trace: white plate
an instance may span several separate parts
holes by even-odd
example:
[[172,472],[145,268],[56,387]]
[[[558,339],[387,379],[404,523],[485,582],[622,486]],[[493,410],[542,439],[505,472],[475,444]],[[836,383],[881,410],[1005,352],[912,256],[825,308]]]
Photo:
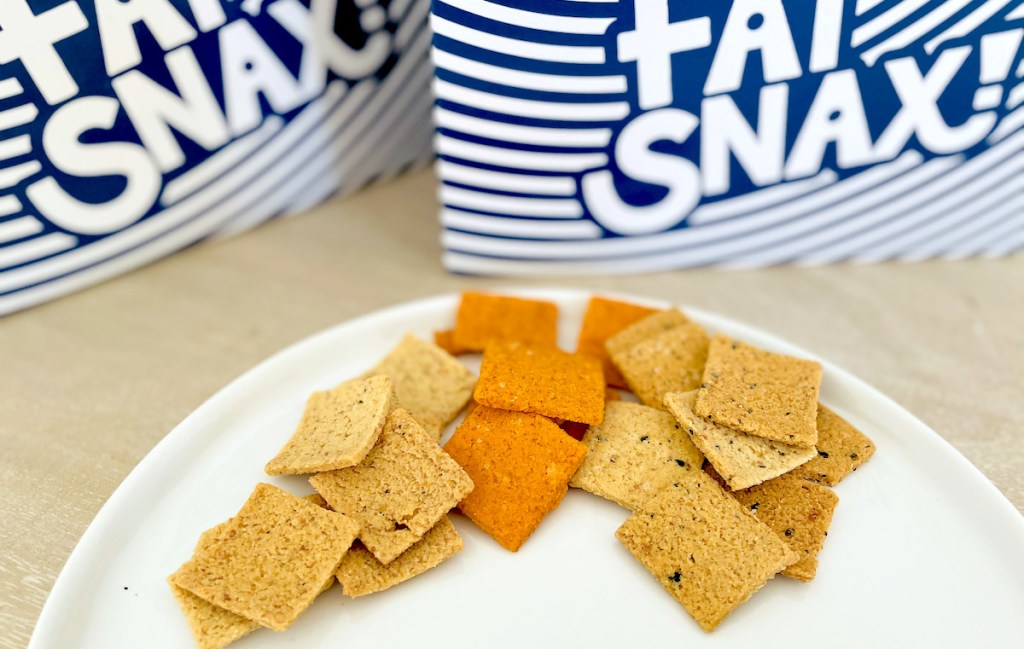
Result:
[[[822,400],[869,435],[877,443],[876,457],[836,488],[841,498],[814,582],[807,584],[776,578],[726,620],[713,635],[707,635],[613,537],[627,511],[574,489],[517,554],[505,551],[462,517],[454,517],[467,548],[443,566],[386,593],[349,601],[334,587],[285,633],[258,631],[234,645],[237,649],[357,647],[621,647],[702,645],[720,647],[1010,647],[1024,639],[1024,520],[982,474],[919,420],[861,381],[825,361]],[[74,551],[50,595],[30,645],[30,649],[148,649],[193,647],[187,627],[164,578],[186,560],[200,532],[234,514],[257,481],[269,481],[299,493],[311,491],[303,479],[268,479],[261,468],[290,435],[310,391],[327,388],[370,367],[409,330],[424,336],[451,324],[457,297],[445,296],[399,306],[340,325],[285,350],[240,377],[188,417],[143,460],[107,502]],[[699,322],[769,349],[809,357],[803,350],[750,327],[687,308]],[[572,350],[588,294],[566,290],[528,292],[557,302],[562,309],[560,341]]]

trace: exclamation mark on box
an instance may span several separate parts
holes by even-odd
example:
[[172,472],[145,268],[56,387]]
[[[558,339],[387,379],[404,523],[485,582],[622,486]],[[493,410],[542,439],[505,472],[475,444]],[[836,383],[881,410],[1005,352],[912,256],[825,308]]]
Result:
[[1024,28],[1010,31],[988,34],[981,38],[981,68],[978,81],[983,85],[974,93],[973,110],[982,111],[996,108],[1003,101],[1003,83],[1010,75],[1018,51],[1024,39]]

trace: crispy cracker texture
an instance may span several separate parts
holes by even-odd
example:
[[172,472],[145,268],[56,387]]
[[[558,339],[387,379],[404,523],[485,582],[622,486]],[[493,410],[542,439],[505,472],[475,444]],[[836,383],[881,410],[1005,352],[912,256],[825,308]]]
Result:
[[452,343],[456,348],[471,351],[482,351],[492,342],[519,342],[530,345],[554,347],[557,343],[558,307],[550,302],[471,292],[464,292],[456,314],[456,323],[452,335]]
[[799,558],[765,525],[749,514],[711,478],[695,470],[650,499],[617,530],[616,536],[634,556],[691,615],[705,631],[713,631],[724,618],[778,573]]
[[657,310],[633,304],[595,296],[590,299],[586,310],[577,344],[577,353],[588,355],[601,361],[606,382],[610,387],[627,388],[625,380],[613,364],[605,346],[607,340],[629,326],[642,319],[657,312]]
[[693,412],[697,391],[684,393],[671,393],[665,396],[666,406],[707,459],[733,490],[748,488],[776,477],[792,470],[816,456],[815,447],[797,447],[739,432],[703,419]]
[[236,516],[213,530],[201,540],[204,544],[170,579],[172,584],[188,591],[214,605],[279,632],[291,625],[327,584],[359,531],[359,524],[347,516],[323,509],[308,501],[268,484],[259,484]]
[[499,410],[480,405],[466,418],[445,446],[446,450],[471,476],[476,487],[459,505],[460,510],[478,526],[507,549],[515,552],[539,526],[543,518],[559,504],[567,491],[569,479],[579,467],[587,453],[587,447],[574,440],[547,418],[534,414]]
[[800,581],[810,581],[814,578],[818,565],[818,555],[824,543],[834,512],[839,500],[831,489],[793,476],[785,475],[754,487],[732,493],[735,498],[760,520],[770,527],[789,547],[800,555],[800,560],[786,568],[782,574]]
[[480,404],[494,408],[539,414],[549,417],[589,424],[600,423],[604,415],[605,387],[600,361],[587,356],[566,353],[555,348],[527,346],[519,343],[493,343],[484,353],[480,377],[473,398]]
[[644,404],[654,408],[664,409],[663,399],[666,393],[694,390],[700,385],[708,354],[709,338],[703,327],[693,322],[688,322],[659,333],[615,354],[612,360],[619,369],[630,388]]
[[670,309],[663,311],[659,311],[640,319],[606,340],[605,349],[611,358],[646,340],[665,332],[690,322],[687,316],[677,309]]
[[625,507],[633,509],[668,485],[676,481],[681,473],[700,470],[704,458],[672,415],[640,404],[617,401],[607,404],[603,423],[589,428],[581,441],[590,449],[584,461],[571,480],[570,485],[611,500]]
[[381,563],[389,564],[414,544],[473,489],[473,482],[456,461],[452,459],[408,412],[400,408],[390,414],[377,443],[360,464],[342,470],[317,474],[310,478],[310,483],[335,511],[351,516],[363,526],[359,538]]
[[182,588],[170,583],[171,590],[185,616],[191,632],[199,649],[222,649],[235,641],[257,629],[261,628],[259,624],[239,615],[230,612],[205,600]]
[[383,591],[404,582],[433,568],[450,558],[463,548],[463,542],[448,517],[444,516],[423,537],[397,558],[387,565],[382,564],[364,547],[358,543],[347,553],[337,571],[337,578],[347,596],[355,598]]
[[772,352],[717,334],[711,341],[702,383],[697,396],[695,412],[700,416],[741,432],[797,446],[813,447],[817,440],[816,415],[822,368],[819,363]]
[[396,401],[392,380],[384,376],[375,376],[345,383],[330,391],[316,392],[309,397],[305,411],[295,432],[277,455],[267,463],[265,470],[270,475],[291,475],[308,474],[344,468],[359,463],[374,445],[383,427],[386,416],[395,407]]
[[409,334],[379,363],[363,376],[383,375],[392,379],[399,404],[411,413],[438,442],[444,428],[454,419],[471,398],[476,379],[459,361],[439,347]]
[[453,338],[454,331],[453,329],[435,331],[433,335],[435,345],[452,355],[457,356],[467,354],[472,351],[455,345]]
[[831,486],[835,486],[846,476],[856,470],[874,454],[875,447],[872,441],[855,427],[825,406],[819,403],[817,414],[818,441],[816,445],[818,455],[794,470],[793,474],[805,479]]

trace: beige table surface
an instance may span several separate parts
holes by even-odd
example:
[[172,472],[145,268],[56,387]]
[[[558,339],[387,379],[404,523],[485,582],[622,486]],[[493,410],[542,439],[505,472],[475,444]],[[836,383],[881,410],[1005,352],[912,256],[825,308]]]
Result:
[[958,262],[728,271],[700,270],[625,277],[594,277],[545,281],[497,280],[452,276],[441,269],[433,175],[427,171],[324,205],[303,216],[279,221],[237,238],[194,248],[132,274],[0,321],[0,648],[24,647],[57,573],[94,515],[137,462],[184,417],[237,375],[272,353],[312,333],[360,314],[410,299],[468,288],[544,285],[623,291],[673,300],[739,319],[791,340],[861,376],[920,417],[976,465],[1024,513],[1024,257]]

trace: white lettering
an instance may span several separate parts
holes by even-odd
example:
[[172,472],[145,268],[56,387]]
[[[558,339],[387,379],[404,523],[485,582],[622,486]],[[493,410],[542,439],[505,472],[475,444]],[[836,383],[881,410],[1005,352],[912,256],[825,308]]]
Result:
[[796,78],[802,75],[802,70],[786,15],[781,0],[734,0],[704,88],[705,96],[734,91],[740,88],[750,52],[760,51],[765,83],[773,83]]
[[38,15],[34,15],[24,0],[0,0],[0,66],[19,59],[48,104],[55,105],[76,95],[79,88],[54,47],[55,44],[81,32],[88,28],[88,22],[78,5],[73,2],[66,2]]
[[169,51],[196,38],[197,32],[168,0],[95,0],[97,22],[108,75],[112,77],[141,64],[141,55],[133,27],[140,22],[144,24],[164,51]]
[[829,142],[835,142],[837,162],[840,168],[850,168],[869,163],[873,158],[872,138],[864,109],[862,96],[856,73],[851,69],[829,73],[823,78],[786,164],[786,179],[792,179],[811,175],[819,171]]

